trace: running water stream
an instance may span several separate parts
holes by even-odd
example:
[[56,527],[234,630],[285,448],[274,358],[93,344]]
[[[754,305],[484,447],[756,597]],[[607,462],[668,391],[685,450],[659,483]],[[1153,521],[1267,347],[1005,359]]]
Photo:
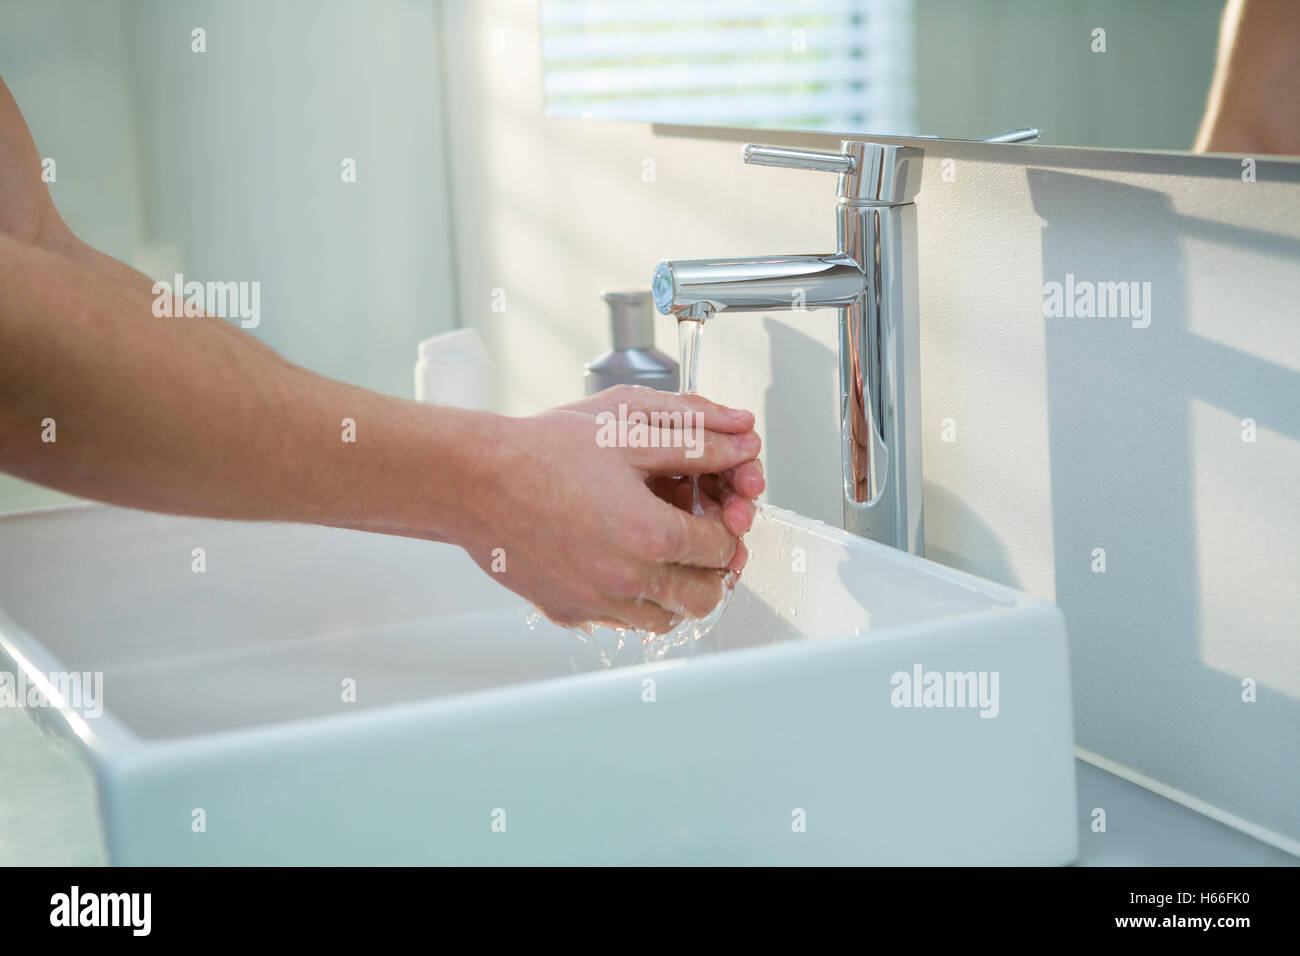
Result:
[[[680,356],[679,391],[685,394],[696,394],[698,390],[698,367],[704,329],[704,320],[678,319],[679,352]],[[704,512],[700,495],[699,476],[690,476],[693,494],[692,513],[703,516]]]

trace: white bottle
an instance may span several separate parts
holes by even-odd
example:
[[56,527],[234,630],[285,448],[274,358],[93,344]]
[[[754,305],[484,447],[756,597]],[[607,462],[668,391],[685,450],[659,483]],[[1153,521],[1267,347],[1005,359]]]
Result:
[[476,329],[466,328],[435,336],[420,342],[414,374],[415,397],[417,401],[477,410],[491,410],[493,366],[483,341]]

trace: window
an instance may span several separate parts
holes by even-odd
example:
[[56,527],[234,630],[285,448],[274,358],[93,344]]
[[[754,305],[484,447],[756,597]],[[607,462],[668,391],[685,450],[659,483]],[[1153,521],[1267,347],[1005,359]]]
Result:
[[679,124],[797,128],[846,131],[915,129],[914,28],[911,0],[545,0],[541,4],[544,83],[547,111],[552,115]]

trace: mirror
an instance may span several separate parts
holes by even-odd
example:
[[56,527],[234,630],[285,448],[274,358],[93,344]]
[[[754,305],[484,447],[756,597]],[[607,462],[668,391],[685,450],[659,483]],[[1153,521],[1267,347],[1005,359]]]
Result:
[[1223,152],[1237,154],[1300,154],[1299,92],[1285,87],[1300,84],[1300,3],[1281,0],[992,0],[541,0],[540,11],[546,109],[549,115],[666,124],[832,131],[853,134],[979,139],[1027,127],[1038,128],[1040,143],[1070,146]]

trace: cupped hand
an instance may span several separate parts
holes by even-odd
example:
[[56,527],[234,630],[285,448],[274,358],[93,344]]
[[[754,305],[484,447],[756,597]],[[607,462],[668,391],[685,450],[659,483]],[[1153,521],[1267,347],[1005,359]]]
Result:
[[[480,566],[536,605],[550,620],[565,626],[599,623],[663,633],[684,617],[705,617],[723,596],[723,573],[743,567],[745,552],[740,538],[753,520],[752,498],[763,491],[762,471],[756,460],[760,445],[751,413],[721,406],[695,395],[678,395],[622,385],[531,418],[498,418],[476,471],[477,487],[467,501],[468,519],[461,543]],[[622,413],[690,413],[682,422],[701,427],[691,436],[674,427],[649,428],[639,433],[652,439],[647,448],[608,443],[610,415],[618,416]],[[705,515],[690,513],[690,483],[681,477],[703,475]]]
[[[752,430],[755,421],[751,412],[719,405],[697,395],[666,393],[678,403],[665,400],[665,393],[637,386],[620,386],[560,407],[596,415],[625,403],[630,411],[660,411],[689,410],[704,416],[705,427],[711,430],[735,433],[740,430]],[[736,537],[748,533],[755,514],[755,501],[765,489],[765,480],[760,459],[753,458],[721,473],[700,476],[701,504],[707,514],[720,518]],[[646,482],[659,498],[687,512],[692,511],[694,503],[693,485],[689,474],[650,475]],[[731,568],[738,572],[743,566],[743,560]],[[739,550],[744,555],[743,543]]]

